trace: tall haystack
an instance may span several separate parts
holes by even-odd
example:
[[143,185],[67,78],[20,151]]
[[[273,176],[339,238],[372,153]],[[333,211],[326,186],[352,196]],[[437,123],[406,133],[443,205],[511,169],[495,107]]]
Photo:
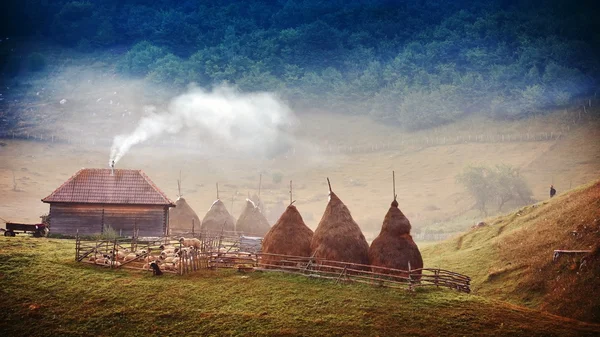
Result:
[[192,230],[195,232],[199,232],[201,227],[201,221],[196,213],[189,205],[183,197],[181,197],[175,203],[176,207],[169,210],[169,231],[172,233],[181,233],[192,232]]
[[367,242],[357,223],[353,219],[347,207],[330,188],[329,199],[326,209],[314,233],[311,243],[311,251],[314,256],[319,259],[356,263],[368,265],[368,251],[369,247]]
[[226,231],[235,231],[235,224],[236,220],[227,210],[223,202],[218,198],[212,205],[207,213],[204,217],[202,221],[201,228],[202,231],[219,232],[223,230]]
[[[411,225],[409,221],[398,207],[398,202],[394,199],[384,219],[381,231],[377,238],[371,244],[369,251],[369,261],[372,266],[373,271],[386,274],[392,274],[392,271],[382,269],[376,267],[381,267],[405,270],[411,270],[423,268],[423,259],[417,246],[410,235]],[[418,279],[420,278],[421,270],[412,275]],[[407,273],[399,273],[403,276],[408,276]]]
[[[304,222],[300,213],[294,205],[289,205],[275,224],[264,237],[262,244],[262,253],[308,257],[311,255],[311,243],[313,236],[313,232]],[[275,265],[280,263],[281,257],[262,255],[262,263]]]
[[260,210],[252,200],[246,198],[246,204],[244,209],[240,215],[237,221],[236,226],[236,231],[243,232],[247,234],[259,236],[263,236],[269,231],[271,227],[265,217]]

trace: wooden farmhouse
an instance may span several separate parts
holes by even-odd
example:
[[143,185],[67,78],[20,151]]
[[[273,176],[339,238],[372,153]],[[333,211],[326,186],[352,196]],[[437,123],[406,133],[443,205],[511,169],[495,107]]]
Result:
[[102,233],[105,227],[109,226],[117,232],[124,236],[133,236],[134,232],[139,236],[164,236],[167,232],[169,208],[176,205],[140,170],[118,169],[81,169],[41,202],[50,204],[49,218],[51,233],[74,235],[77,233],[86,235]]

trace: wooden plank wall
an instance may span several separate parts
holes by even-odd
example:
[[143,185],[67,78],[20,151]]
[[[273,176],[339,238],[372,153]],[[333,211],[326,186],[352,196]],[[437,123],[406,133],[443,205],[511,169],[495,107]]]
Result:
[[123,236],[132,236],[134,228],[137,228],[139,236],[163,236],[165,233],[165,217],[163,206],[131,206],[109,205],[105,205],[104,210],[104,223],[111,226],[115,230],[122,233]]
[[97,205],[83,205],[61,204],[50,204],[50,233],[73,235],[79,230],[79,234],[84,235],[90,235],[100,233],[102,232],[102,207]]
[[101,233],[104,225],[109,225],[115,230],[125,236],[132,236],[134,228],[137,228],[139,236],[161,236],[165,234],[167,213],[164,206],[145,205],[101,205],[79,204],[59,204],[55,203],[50,205],[51,225],[51,233],[69,234],[74,235],[79,229],[79,234],[86,235]]

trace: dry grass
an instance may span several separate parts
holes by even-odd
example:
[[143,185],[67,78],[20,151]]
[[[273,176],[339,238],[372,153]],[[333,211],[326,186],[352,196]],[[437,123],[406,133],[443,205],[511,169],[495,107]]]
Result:
[[475,229],[456,238],[440,244],[423,248],[424,264],[429,267],[442,266],[469,275],[473,278],[473,288],[477,294],[488,296],[536,308],[541,308],[557,314],[600,323],[600,302],[596,296],[588,296],[600,287],[600,278],[590,269],[579,270],[578,262],[581,256],[561,258],[556,262],[552,261],[554,249],[580,250],[591,249],[600,242],[600,182],[597,181],[568,193],[561,194],[550,200],[523,208],[513,213],[489,220],[490,226]]

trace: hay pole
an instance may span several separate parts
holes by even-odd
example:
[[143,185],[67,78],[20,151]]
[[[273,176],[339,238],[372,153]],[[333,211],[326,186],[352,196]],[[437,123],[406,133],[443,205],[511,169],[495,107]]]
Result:
[[332,190],[329,178],[327,176],[327,181],[330,194],[331,192],[332,194]]
[[262,183],[262,172],[259,177],[258,195],[258,203],[260,204],[261,187]]
[[293,199],[293,195],[292,180],[290,180],[290,188],[289,192],[290,198],[290,202],[289,206],[290,206],[296,201],[294,200]]
[[393,175],[393,198],[395,202],[397,198],[397,196],[395,187],[395,171],[392,171]]
[[216,184],[217,198],[218,200],[219,198],[219,192],[218,181]]
[[177,180],[178,194],[178,198],[181,198],[182,197],[181,188],[181,171],[180,169],[179,175],[179,179]]

